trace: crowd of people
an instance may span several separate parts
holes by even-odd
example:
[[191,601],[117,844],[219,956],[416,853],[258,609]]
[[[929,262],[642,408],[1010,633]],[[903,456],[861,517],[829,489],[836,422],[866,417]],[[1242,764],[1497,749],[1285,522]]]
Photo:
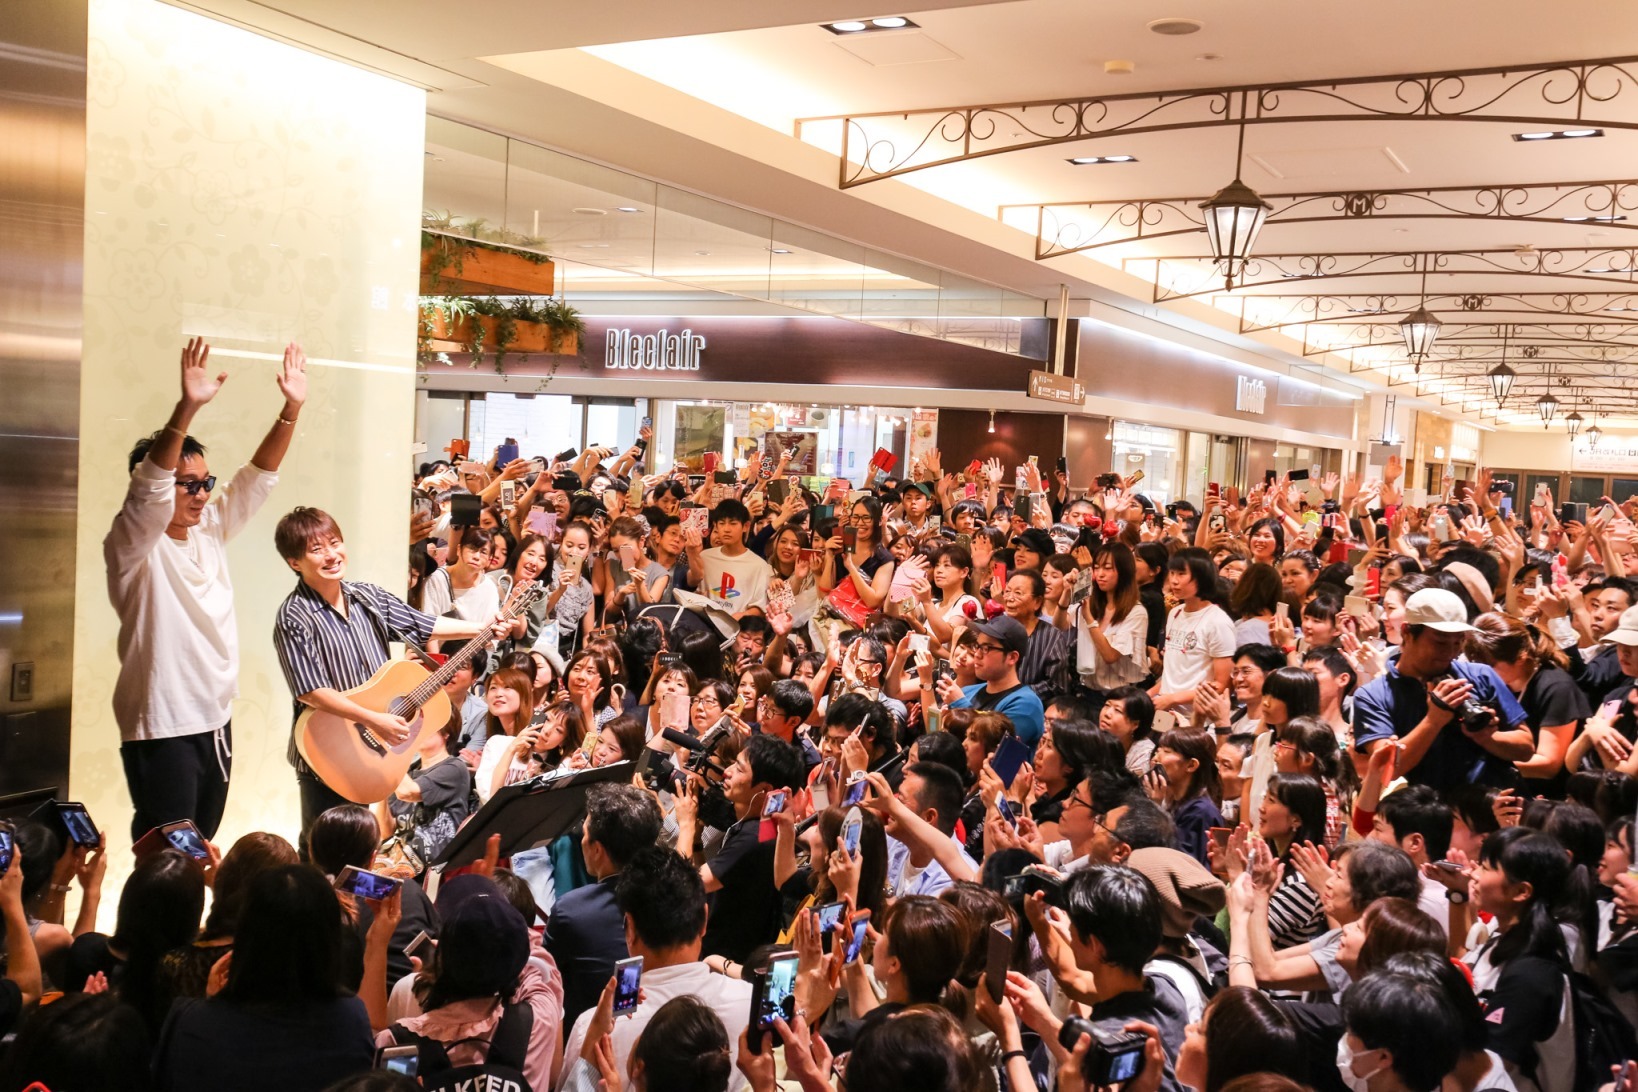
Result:
[[[788,475],[793,451],[752,451],[732,469],[649,473],[646,427],[633,447],[422,466],[415,482],[407,598],[345,580],[341,528],[326,513],[299,507],[279,522],[278,549],[303,581],[279,615],[279,654],[298,699],[335,692],[313,630],[375,623],[346,604],[377,604],[386,625],[461,663],[444,685],[450,715],[416,738],[416,762],[387,799],[369,807],[334,799],[304,766],[302,843],[250,832],[200,861],[169,847],[142,857],[120,894],[112,933],[95,931],[105,859],[34,820],[15,823],[15,859],[0,881],[6,956],[0,1026],[18,1028],[0,1070],[0,1091],[371,1090],[427,1088],[620,1089],[893,1092],[1062,1089],[1413,1092],[1638,1092],[1638,898],[1634,822],[1638,800],[1638,540],[1630,502],[1562,523],[1548,496],[1515,502],[1484,473],[1417,508],[1406,503],[1397,462],[1376,478],[1286,475],[1157,506],[1134,481],[1105,474],[1083,491],[1031,460],[946,466],[937,450],[855,482]],[[626,764],[590,789],[573,832],[430,880],[428,863],[506,786]],[[380,899],[337,889],[336,880],[369,870],[404,880]],[[381,713],[370,724],[396,743],[405,722]]]

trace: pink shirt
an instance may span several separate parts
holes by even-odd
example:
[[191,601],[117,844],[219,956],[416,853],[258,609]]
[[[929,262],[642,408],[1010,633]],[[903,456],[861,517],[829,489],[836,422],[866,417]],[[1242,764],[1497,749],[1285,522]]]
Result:
[[[561,976],[550,953],[534,946],[511,1002],[528,1004],[533,1012],[533,1022],[523,1072],[533,1088],[551,1088],[554,1055],[562,1036],[563,992]],[[452,1045],[448,1052],[452,1065],[459,1066],[484,1062],[487,1040],[492,1036],[501,1014],[501,1005],[493,999],[474,999],[450,1004],[426,1014],[399,1021],[407,1030]],[[396,1046],[390,1029],[377,1034],[376,1047]],[[474,1038],[477,1042],[455,1042]]]

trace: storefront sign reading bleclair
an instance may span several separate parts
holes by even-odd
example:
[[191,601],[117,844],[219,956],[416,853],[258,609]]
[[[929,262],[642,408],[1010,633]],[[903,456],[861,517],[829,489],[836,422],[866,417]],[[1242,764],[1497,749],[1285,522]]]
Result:
[[648,335],[634,333],[629,329],[610,329],[606,333],[605,369],[660,371],[664,370],[699,371],[702,352],[706,345],[706,338],[686,328],[674,334],[664,329]]

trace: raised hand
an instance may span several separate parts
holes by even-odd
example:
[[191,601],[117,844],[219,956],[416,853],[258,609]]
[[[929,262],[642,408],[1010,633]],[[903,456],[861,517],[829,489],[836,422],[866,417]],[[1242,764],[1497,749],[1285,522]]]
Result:
[[207,366],[210,348],[202,337],[193,337],[181,353],[181,388],[182,400],[189,408],[196,409],[208,403],[215,397],[228,377],[228,372],[220,372],[212,379]]
[[307,396],[306,358],[299,343],[292,342],[285,347],[280,373],[277,377],[277,384],[289,407],[299,407],[303,405]]

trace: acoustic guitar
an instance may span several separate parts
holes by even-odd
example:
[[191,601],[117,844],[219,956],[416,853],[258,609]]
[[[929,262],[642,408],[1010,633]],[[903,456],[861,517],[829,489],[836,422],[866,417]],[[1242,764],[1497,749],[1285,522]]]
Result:
[[[393,660],[381,666],[366,683],[345,692],[347,698],[366,709],[401,716],[410,726],[410,735],[404,742],[390,746],[362,723],[309,707],[296,721],[295,740],[299,754],[328,787],[347,799],[363,805],[382,801],[397,788],[417,756],[422,734],[435,731],[448,721],[452,709],[443,687],[476,653],[494,638],[496,626],[492,623],[432,672],[410,660]],[[516,589],[503,612],[508,621],[516,619],[546,592],[538,582]]]

